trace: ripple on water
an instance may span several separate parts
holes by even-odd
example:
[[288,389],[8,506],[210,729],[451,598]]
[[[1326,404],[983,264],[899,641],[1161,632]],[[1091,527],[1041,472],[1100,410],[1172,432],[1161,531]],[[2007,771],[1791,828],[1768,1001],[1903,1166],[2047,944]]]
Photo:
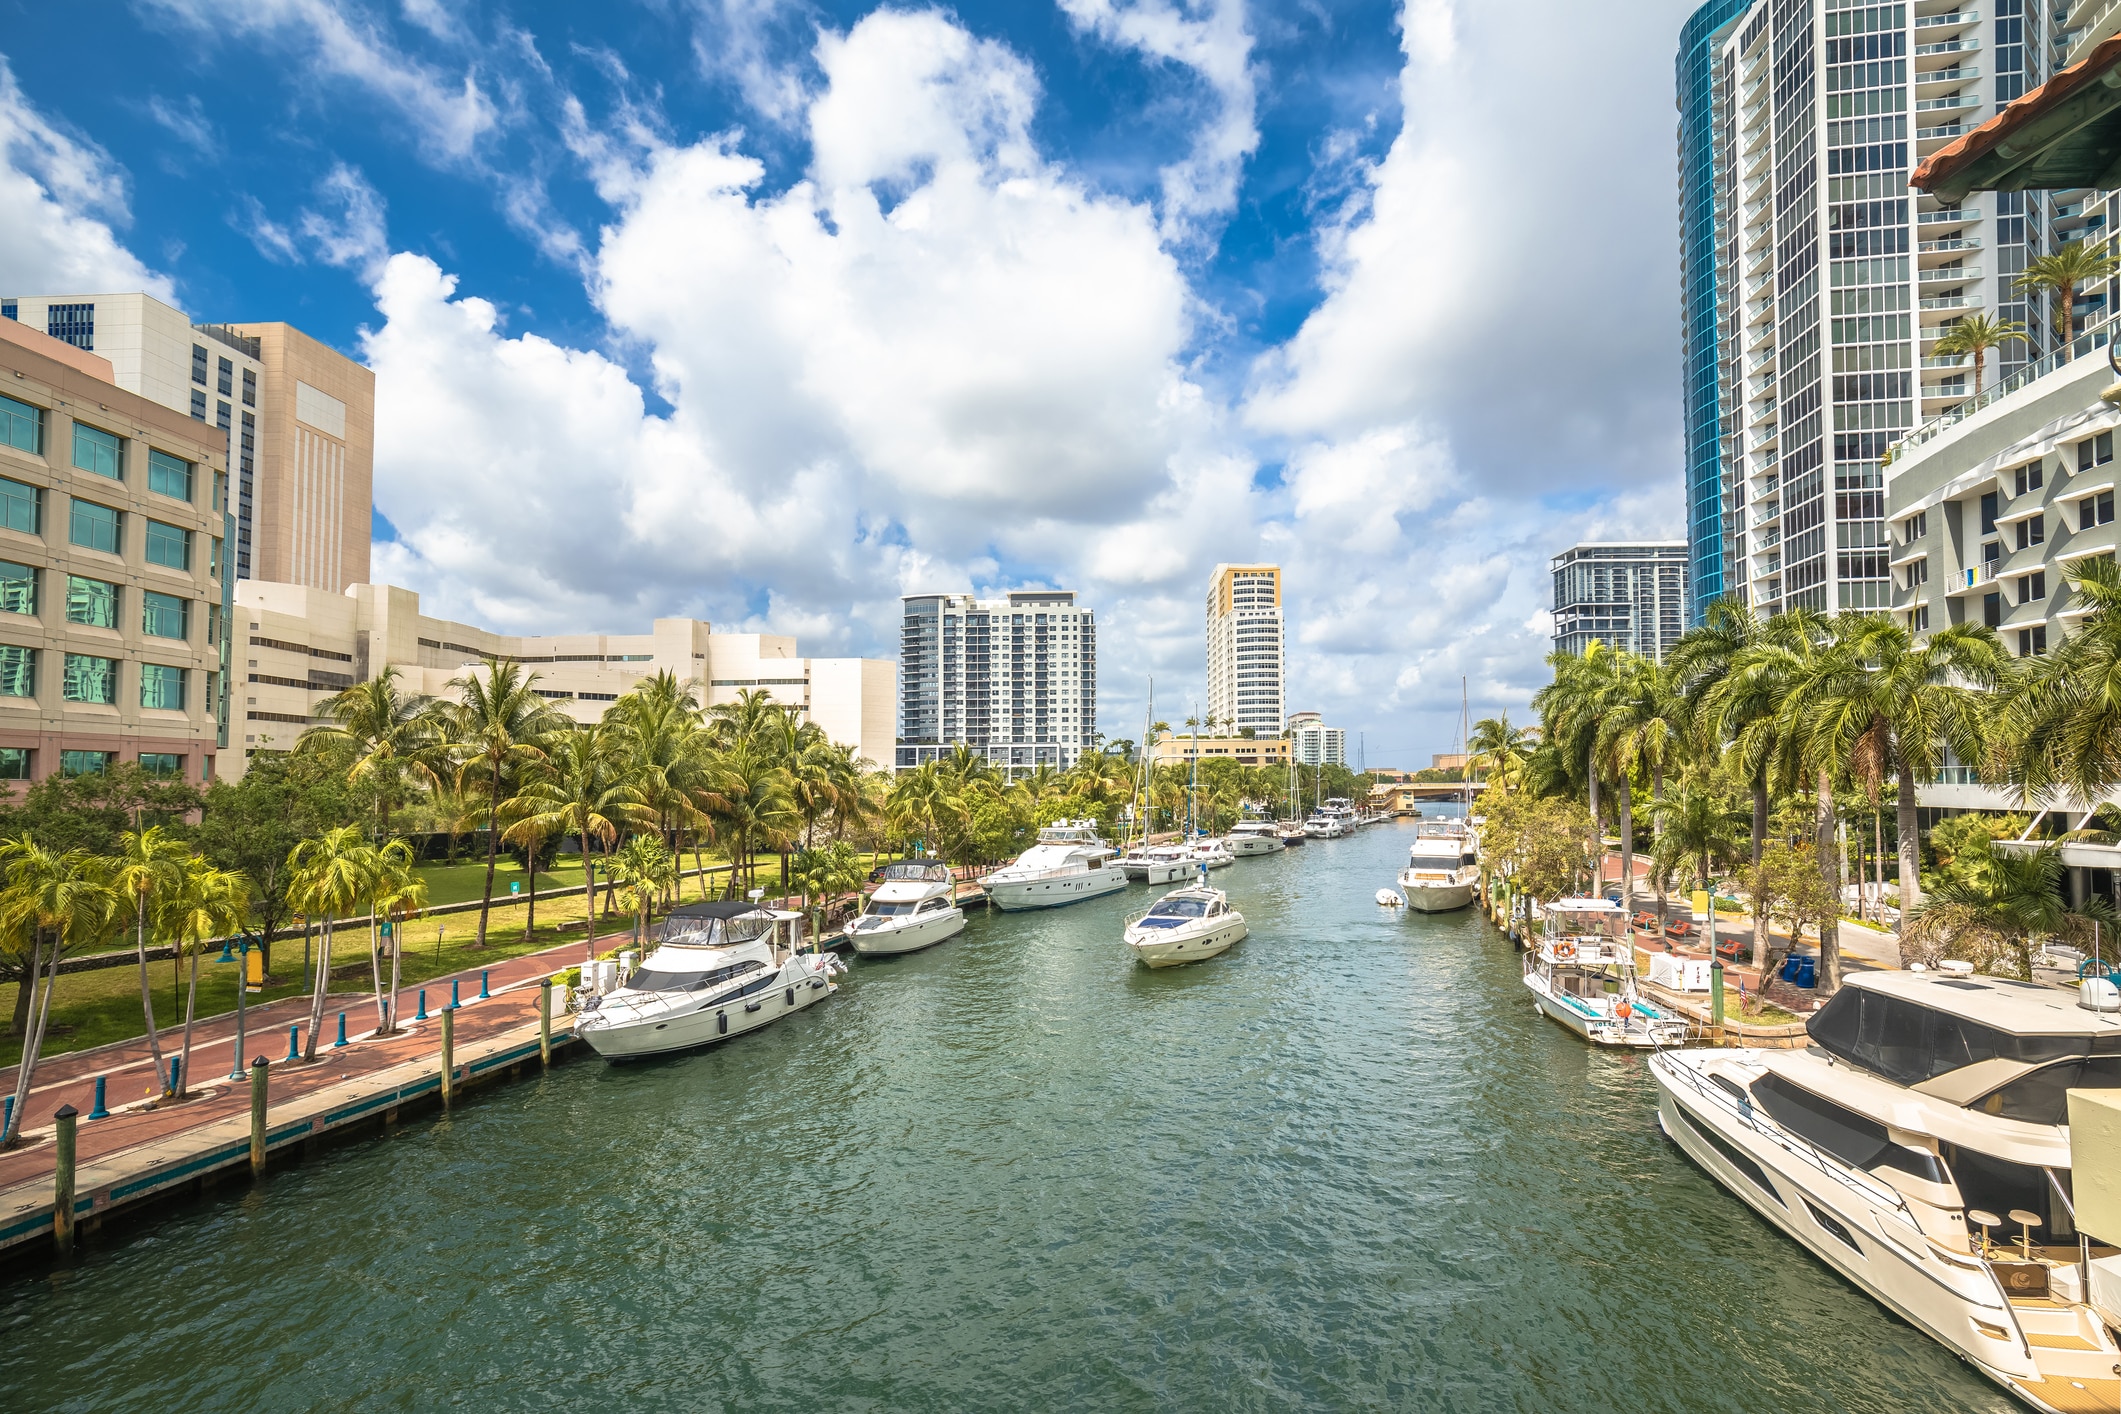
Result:
[[1252,937],[1212,963],[1154,972],[1133,965],[1117,934],[1142,889],[1050,913],[975,918],[958,940],[907,959],[860,964],[833,1001],[721,1050],[620,1068],[588,1060],[279,1174],[253,1195],[216,1197],[106,1238],[66,1270],[0,1285],[0,1407],[14,1410],[435,1406],[819,1409],[1394,1407],[1442,1410],[1865,1410],[2013,1407],[1939,1348],[1840,1282],[1700,1174],[1659,1134],[1641,1058],[1592,1053],[1529,1008],[1512,951],[1473,914],[1409,918],[1370,901],[1404,856],[1404,826],[1238,864],[1215,875],[1248,914]]

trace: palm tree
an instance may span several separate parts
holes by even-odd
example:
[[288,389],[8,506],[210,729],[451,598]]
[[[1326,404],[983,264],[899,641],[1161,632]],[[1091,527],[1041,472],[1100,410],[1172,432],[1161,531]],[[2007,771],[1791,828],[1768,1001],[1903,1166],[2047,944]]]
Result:
[[620,828],[653,829],[657,820],[626,775],[623,745],[611,727],[600,724],[562,730],[549,737],[538,759],[528,768],[521,792],[508,803],[516,824],[510,827],[518,839],[558,833],[573,833],[580,842],[585,875],[586,957],[595,958],[595,865],[592,844],[614,840]]
[[148,933],[158,896],[166,896],[179,886],[190,850],[163,827],[151,826],[144,831],[122,831],[112,881],[128,905],[135,926],[137,960],[146,1034],[158,1083],[166,1084],[167,1072],[163,1060],[153,1006],[147,958]]
[[334,922],[340,914],[350,911],[357,902],[371,896],[378,851],[367,843],[360,828],[348,825],[334,828],[317,837],[299,842],[289,854],[289,901],[307,920],[322,918],[320,954],[315,974],[308,1034],[302,1059],[314,1061],[332,964]]
[[676,868],[675,858],[660,836],[651,832],[631,835],[612,857],[610,863],[611,876],[625,892],[635,917],[634,941],[638,947],[645,935],[648,918],[655,902],[674,879]]
[[187,1097],[192,1074],[190,1062],[199,977],[199,958],[209,939],[229,936],[242,927],[249,909],[249,881],[240,871],[224,870],[210,864],[203,856],[191,854],[182,862],[181,880],[174,894],[163,900],[160,912],[164,932],[175,939],[179,950],[189,956],[190,966],[175,1096],[179,1100]]
[[2064,246],[2054,253],[2029,260],[2013,285],[2021,292],[2048,291],[2054,305],[2053,325],[2057,351],[2067,350],[2075,338],[2074,304],[2078,285],[2108,280],[2116,271],[2116,258],[2103,244],[2086,239]]
[[367,881],[366,902],[369,914],[371,968],[379,1033],[390,1034],[395,1028],[386,1002],[381,973],[381,943],[378,924],[408,889],[417,886],[424,896],[425,884],[415,872],[416,855],[409,841],[399,837],[375,850]]
[[763,849],[781,850],[792,844],[802,822],[791,796],[789,775],[762,732],[761,738],[718,753],[711,759],[705,807],[715,821],[717,834],[730,852],[732,890],[742,872],[745,888],[753,881],[755,854]]
[[2070,801],[2087,810],[2121,780],[2121,569],[2109,558],[2078,559],[2063,570],[2072,593],[2090,612],[2046,656],[2027,663],[2023,689],[2002,705],[1994,738],[1998,744],[1999,762],[2028,795],[2042,801]]
[[823,929],[823,909],[832,898],[859,890],[865,877],[855,850],[845,842],[834,842],[802,851],[794,861],[795,881],[809,902],[813,942],[821,936]]
[[[930,762],[895,776],[887,802],[887,815],[894,829],[909,837],[916,833],[940,843],[962,829],[971,816],[963,788],[939,762]],[[955,851],[940,849],[946,855]]]
[[705,818],[690,793],[700,780],[704,763],[703,718],[691,684],[679,682],[674,673],[667,670],[640,681],[607,712],[606,721],[615,729],[626,751],[644,803],[657,814],[659,833],[674,852],[681,832],[697,833]]
[[2074,910],[2064,901],[2065,870],[2059,846],[2050,845],[2031,852],[2001,852],[1989,847],[1985,867],[1953,872],[1940,881],[1927,902],[1902,929],[1902,962],[1931,962],[1947,954],[1973,961],[1984,973],[2007,961],[2021,979],[2032,979],[2032,940],[2053,935],[2089,944],[2095,924],[2110,930],[2117,920],[2112,906],[2094,895]]
[[1632,909],[1633,887],[1634,830],[1631,802],[1632,778],[1637,766],[1645,767],[1652,781],[1653,809],[1662,799],[1665,768],[1675,760],[1682,731],[1680,702],[1670,688],[1669,676],[1654,662],[1633,654],[1619,655],[1611,702],[1599,721],[1596,742],[1602,764],[1612,772],[1616,789],[1616,809],[1621,836],[1623,909]]
[[[1713,890],[1714,861],[1720,857],[1727,860],[1741,853],[1745,840],[1746,820],[1744,812],[1735,809],[1704,779],[1684,779],[1669,797],[1656,806],[1658,833],[1652,852],[1660,882],[1668,877],[1674,866],[1682,860],[1693,863],[1702,888]],[[1663,895],[1660,889],[1660,922],[1664,915]],[[1755,956],[1756,965],[1764,965],[1764,956]],[[1756,935],[1756,953],[1763,941]]]
[[33,938],[29,982],[34,994],[38,970],[39,939],[49,959],[41,995],[34,999],[17,1074],[17,1087],[5,1128],[0,1130],[0,1148],[11,1147],[21,1128],[48,1018],[60,962],[69,947],[102,934],[116,915],[119,895],[110,882],[109,862],[78,849],[61,852],[45,848],[26,834],[0,842],[0,868],[6,869],[6,886],[0,889],[0,928],[28,933]]
[[1468,778],[1484,778],[1501,794],[1507,794],[1512,785],[1521,781],[1525,766],[1534,748],[1534,742],[1530,732],[1511,724],[1507,712],[1476,721],[1467,742],[1468,754],[1466,765]]
[[1983,759],[1992,694],[2013,681],[2012,662],[1992,629],[1972,622],[1945,626],[1918,645],[1904,626],[1893,618],[1854,614],[1836,620],[1834,644],[1791,684],[1791,705],[1813,754],[1851,776],[1875,807],[1889,774],[1897,783],[1898,873],[1903,911],[1920,905],[1916,781],[1934,779],[1948,749],[1968,763]]
[[1949,358],[1972,354],[1974,383],[1973,396],[1978,399],[1982,391],[1985,358],[1988,350],[1999,347],[2007,341],[2024,339],[2025,331],[2023,324],[1998,319],[1984,313],[1974,313],[1952,322],[1933,346],[1933,354]]
[[391,923],[391,972],[387,1007],[381,1008],[383,1034],[394,1034],[398,1028],[401,963],[406,923],[429,905],[429,883],[412,866],[411,850],[404,840],[397,840],[379,852],[380,871],[388,887],[379,890],[373,908]]
[[473,781],[484,790],[488,824],[486,870],[474,949],[485,947],[500,837],[499,812],[504,797],[503,777],[508,768],[537,760],[542,754],[537,738],[553,730],[558,716],[534,690],[537,674],[524,674],[519,664],[488,658],[483,671],[452,679],[447,686],[462,693],[462,701],[446,705],[440,717],[445,742],[458,763],[457,788]]
[[1572,782],[1580,777],[1586,788],[1595,871],[1603,878],[1603,830],[1599,811],[1600,723],[1620,688],[1621,655],[1602,640],[1593,640],[1581,655],[1555,652],[1548,660],[1554,671],[1553,680],[1534,695],[1533,704],[1542,714],[1543,740],[1557,746]]
[[316,712],[333,722],[308,728],[297,741],[297,752],[320,754],[342,765],[349,783],[367,780],[377,782],[375,838],[379,841],[388,827],[389,817],[408,776],[429,788],[439,783],[434,767],[441,738],[438,704],[424,696],[402,694],[398,689],[399,669],[392,664],[370,681],[354,684],[317,705]]

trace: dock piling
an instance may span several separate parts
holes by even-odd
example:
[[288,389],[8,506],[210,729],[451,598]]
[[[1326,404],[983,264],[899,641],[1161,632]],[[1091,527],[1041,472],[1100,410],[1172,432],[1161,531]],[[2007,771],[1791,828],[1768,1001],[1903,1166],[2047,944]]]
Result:
[[539,1004],[540,1050],[541,1065],[549,1068],[551,1061],[551,1024],[552,980],[549,976],[541,979]]
[[1712,961],[1710,969],[1711,997],[1711,1023],[1714,1041],[1718,1046],[1725,1043],[1725,1010],[1724,963],[1719,959]]
[[77,1110],[70,1103],[55,1111],[56,1164],[54,1178],[54,1237],[57,1248],[62,1252],[70,1250],[73,1244],[75,1229],[75,1191]]
[[453,1027],[455,1008],[441,1012],[441,1094],[446,1106],[453,1099]]
[[267,1105],[269,1062],[263,1057],[256,1057],[251,1064],[251,1105],[250,1156],[251,1166],[254,1174],[263,1172],[266,1160]]
[[338,1014],[337,1038],[333,1044],[332,1049],[346,1047],[348,1043],[346,1029],[346,1013],[343,1011]]
[[92,1121],[109,1117],[106,1099],[107,1076],[98,1075],[95,1080],[94,1103],[87,1118]]

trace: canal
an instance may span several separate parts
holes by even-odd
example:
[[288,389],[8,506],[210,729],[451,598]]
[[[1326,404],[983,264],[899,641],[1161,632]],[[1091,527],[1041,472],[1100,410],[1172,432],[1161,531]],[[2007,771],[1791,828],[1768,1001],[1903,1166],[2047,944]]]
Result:
[[1117,935],[1145,888],[1050,913],[976,916],[960,939],[898,962],[858,963],[838,998],[719,1050],[623,1068],[585,1059],[210,1198],[101,1236],[67,1265],[0,1281],[0,1406],[10,1410],[536,1407],[952,1410],[1030,1408],[1869,1411],[2017,1408],[1939,1347],[1840,1281],[1708,1180],[1660,1135],[1642,1060],[1591,1052],[1531,1010],[1510,945],[1476,916],[1394,917],[1371,900],[1403,860],[1409,824],[1240,863],[1215,875],[1251,921],[1251,938],[1217,961],[1152,974],[1133,965]]

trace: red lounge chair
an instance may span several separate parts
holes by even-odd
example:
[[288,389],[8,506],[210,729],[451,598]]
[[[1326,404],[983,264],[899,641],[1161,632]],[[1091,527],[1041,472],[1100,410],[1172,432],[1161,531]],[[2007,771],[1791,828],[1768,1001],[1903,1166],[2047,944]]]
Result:
[[1717,942],[1714,949],[1717,956],[1727,962],[1742,962],[1750,957],[1750,940],[1743,938],[1726,938]]
[[1682,918],[1673,921],[1667,925],[1665,932],[1668,937],[1682,940],[1694,936],[1696,931],[1691,919]]
[[1656,928],[1656,916],[1653,912],[1643,911],[1632,916],[1631,924],[1636,931],[1653,932]]

